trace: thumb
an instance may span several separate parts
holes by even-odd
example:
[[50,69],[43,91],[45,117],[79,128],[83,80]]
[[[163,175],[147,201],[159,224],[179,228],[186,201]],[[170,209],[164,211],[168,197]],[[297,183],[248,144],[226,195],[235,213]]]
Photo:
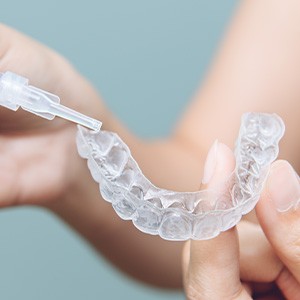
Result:
[[[245,300],[251,298],[241,284],[239,274],[239,250],[236,229],[234,228],[222,233],[214,239],[202,241],[189,241],[185,246],[183,256],[184,282],[185,289],[188,299],[228,299]],[[215,142],[208,155],[205,165],[202,183],[209,189],[213,189],[221,184],[231,173],[234,167],[234,156],[232,152],[226,145]]]
[[[290,278],[294,277],[298,283],[296,284],[294,280],[289,280],[289,290],[293,289],[293,299],[300,299],[300,211],[299,207],[300,195],[300,182],[298,176],[290,164],[286,161],[276,161],[272,166],[264,190],[256,208],[257,216],[262,228],[276,253],[292,275]],[[276,281],[280,287],[280,276]]]

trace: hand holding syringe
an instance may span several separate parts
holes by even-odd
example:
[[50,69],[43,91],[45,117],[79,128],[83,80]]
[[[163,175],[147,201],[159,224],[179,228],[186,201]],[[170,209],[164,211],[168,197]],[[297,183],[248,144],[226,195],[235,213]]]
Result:
[[99,121],[84,115],[60,104],[60,98],[57,96],[32,86],[28,85],[28,79],[8,71],[4,73],[0,73],[0,105],[1,105],[15,111],[20,107],[30,112],[47,119],[52,120],[56,116],[66,119],[96,131],[100,130],[102,123]]

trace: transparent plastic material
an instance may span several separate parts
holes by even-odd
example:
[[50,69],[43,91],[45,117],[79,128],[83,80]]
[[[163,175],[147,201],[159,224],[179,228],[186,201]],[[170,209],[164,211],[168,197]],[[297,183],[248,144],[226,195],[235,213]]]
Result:
[[56,116],[72,121],[95,131],[99,131],[102,124],[101,122],[79,113],[60,104],[60,100],[58,96],[47,92],[32,86],[28,85],[28,79],[8,71],[4,73],[0,73],[0,105],[15,111],[20,107],[30,112],[47,119],[52,120]]
[[235,149],[236,163],[235,171],[227,178],[225,184],[228,190],[224,191],[224,183],[221,190],[203,190],[196,192],[176,192],[159,188],[153,185],[142,173],[138,165],[131,155],[130,150],[117,134],[106,131],[95,133],[79,126],[77,137],[77,145],[79,153],[82,157],[87,159],[88,166],[95,181],[99,183],[101,195],[106,201],[111,202],[113,208],[120,217],[125,220],[131,220],[138,229],[148,234],[159,235],[164,239],[177,241],[191,239],[209,239],[230,228],[237,224],[243,215],[251,211],[258,201],[271,162],[275,160],[278,154],[278,144],[284,132],[284,124],[276,114],[252,113],[243,114],[240,130]]
[[166,240],[208,239],[214,237],[237,224],[242,216],[253,209],[258,200],[271,163],[275,160],[278,154],[278,144],[284,132],[284,125],[281,119],[275,114],[256,113],[247,113],[243,115],[240,130],[235,149],[236,163],[235,171],[223,182],[221,189],[203,190],[196,192],[176,192],[159,188],[153,185],[142,173],[138,165],[132,156],[128,147],[117,134],[106,131],[100,131],[101,122],[86,116],[59,104],[59,97],[35,87],[28,85],[28,79],[11,72],[0,73],[0,105],[16,111],[19,107],[44,118],[51,120],[56,116],[72,121],[91,129],[89,130],[79,126],[77,136],[77,146],[79,154],[86,159],[88,166],[95,181],[99,183],[101,195],[106,201],[111,202],[113,208],[122,219],[131,220],[138,229],[148,234],[159,235]]

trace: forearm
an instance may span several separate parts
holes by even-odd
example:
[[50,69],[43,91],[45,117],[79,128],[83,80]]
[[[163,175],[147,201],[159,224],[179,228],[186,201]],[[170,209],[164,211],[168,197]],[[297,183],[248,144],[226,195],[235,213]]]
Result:
[[299,32],[300,22],[300,1],[267,0],[257,1],[246,0],[242,1],[215,58],[213,63],[204,82],[177,129],[176,133],[206,150],[216,137],[232,147],[237,133],[242,112],[255,111],[277,113],[282,117],[286,125],[286,133],[280,147],[280,156],[289,160],[299,171],[300,167],[299,153],[300,147],[300,141],[298,137],[300,102],[300,87],[299,83],[300,73],[300,36]]

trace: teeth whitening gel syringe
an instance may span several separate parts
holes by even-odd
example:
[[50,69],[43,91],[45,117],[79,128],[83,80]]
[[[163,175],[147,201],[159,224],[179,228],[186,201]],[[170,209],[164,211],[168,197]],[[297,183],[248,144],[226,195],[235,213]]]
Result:
[[[99,184],[101,194],[104,199],[112,204],[113,208],[120,217],[125,220],[132,220],[133,224],[141,231],[152,235],[159,235],[166,240],[181,241],[190,239],[203,240],[212,238],[236,225],[243,215],[251,211],[255,206],[260,197],[271,164],[277,157],[279,150],[279,142],[284,132],[284,124],[280,117],[274,114],[260,113],[247,113],[243,114],[239,135],[236,142],[235,153],[236,163],[235,170],[227,176],[219,187],[193,192],[178,192],[159,188],[150,182],[145,176],[132,156],[129,148],[116,133],[100,130],[101,122],[88,117],[59,104],[59,97],[29,85],[27,79],[10,72],[0,74],[0,104],[15,111],[20,107],[37,115],[52,120],[56,115],[92,129],[88,131],[79,126],[77,134],[77,148],[81,157],[87,159],[87,164],[95,181]],[[298,206],[298,200],[291,205],[283,210]]]
[[99,121],[84,115],[60,104],[60,98],[55,95],[30,85],[28,85],[29,79],[8,71],[4,73],[0,73],[0,105],[15,111],[20,107],[21,107],[25,110],[47,119],[52,120],[56,116],[66,119],[86,127],[95,131],[99,131],[101,127],[102,123]]

